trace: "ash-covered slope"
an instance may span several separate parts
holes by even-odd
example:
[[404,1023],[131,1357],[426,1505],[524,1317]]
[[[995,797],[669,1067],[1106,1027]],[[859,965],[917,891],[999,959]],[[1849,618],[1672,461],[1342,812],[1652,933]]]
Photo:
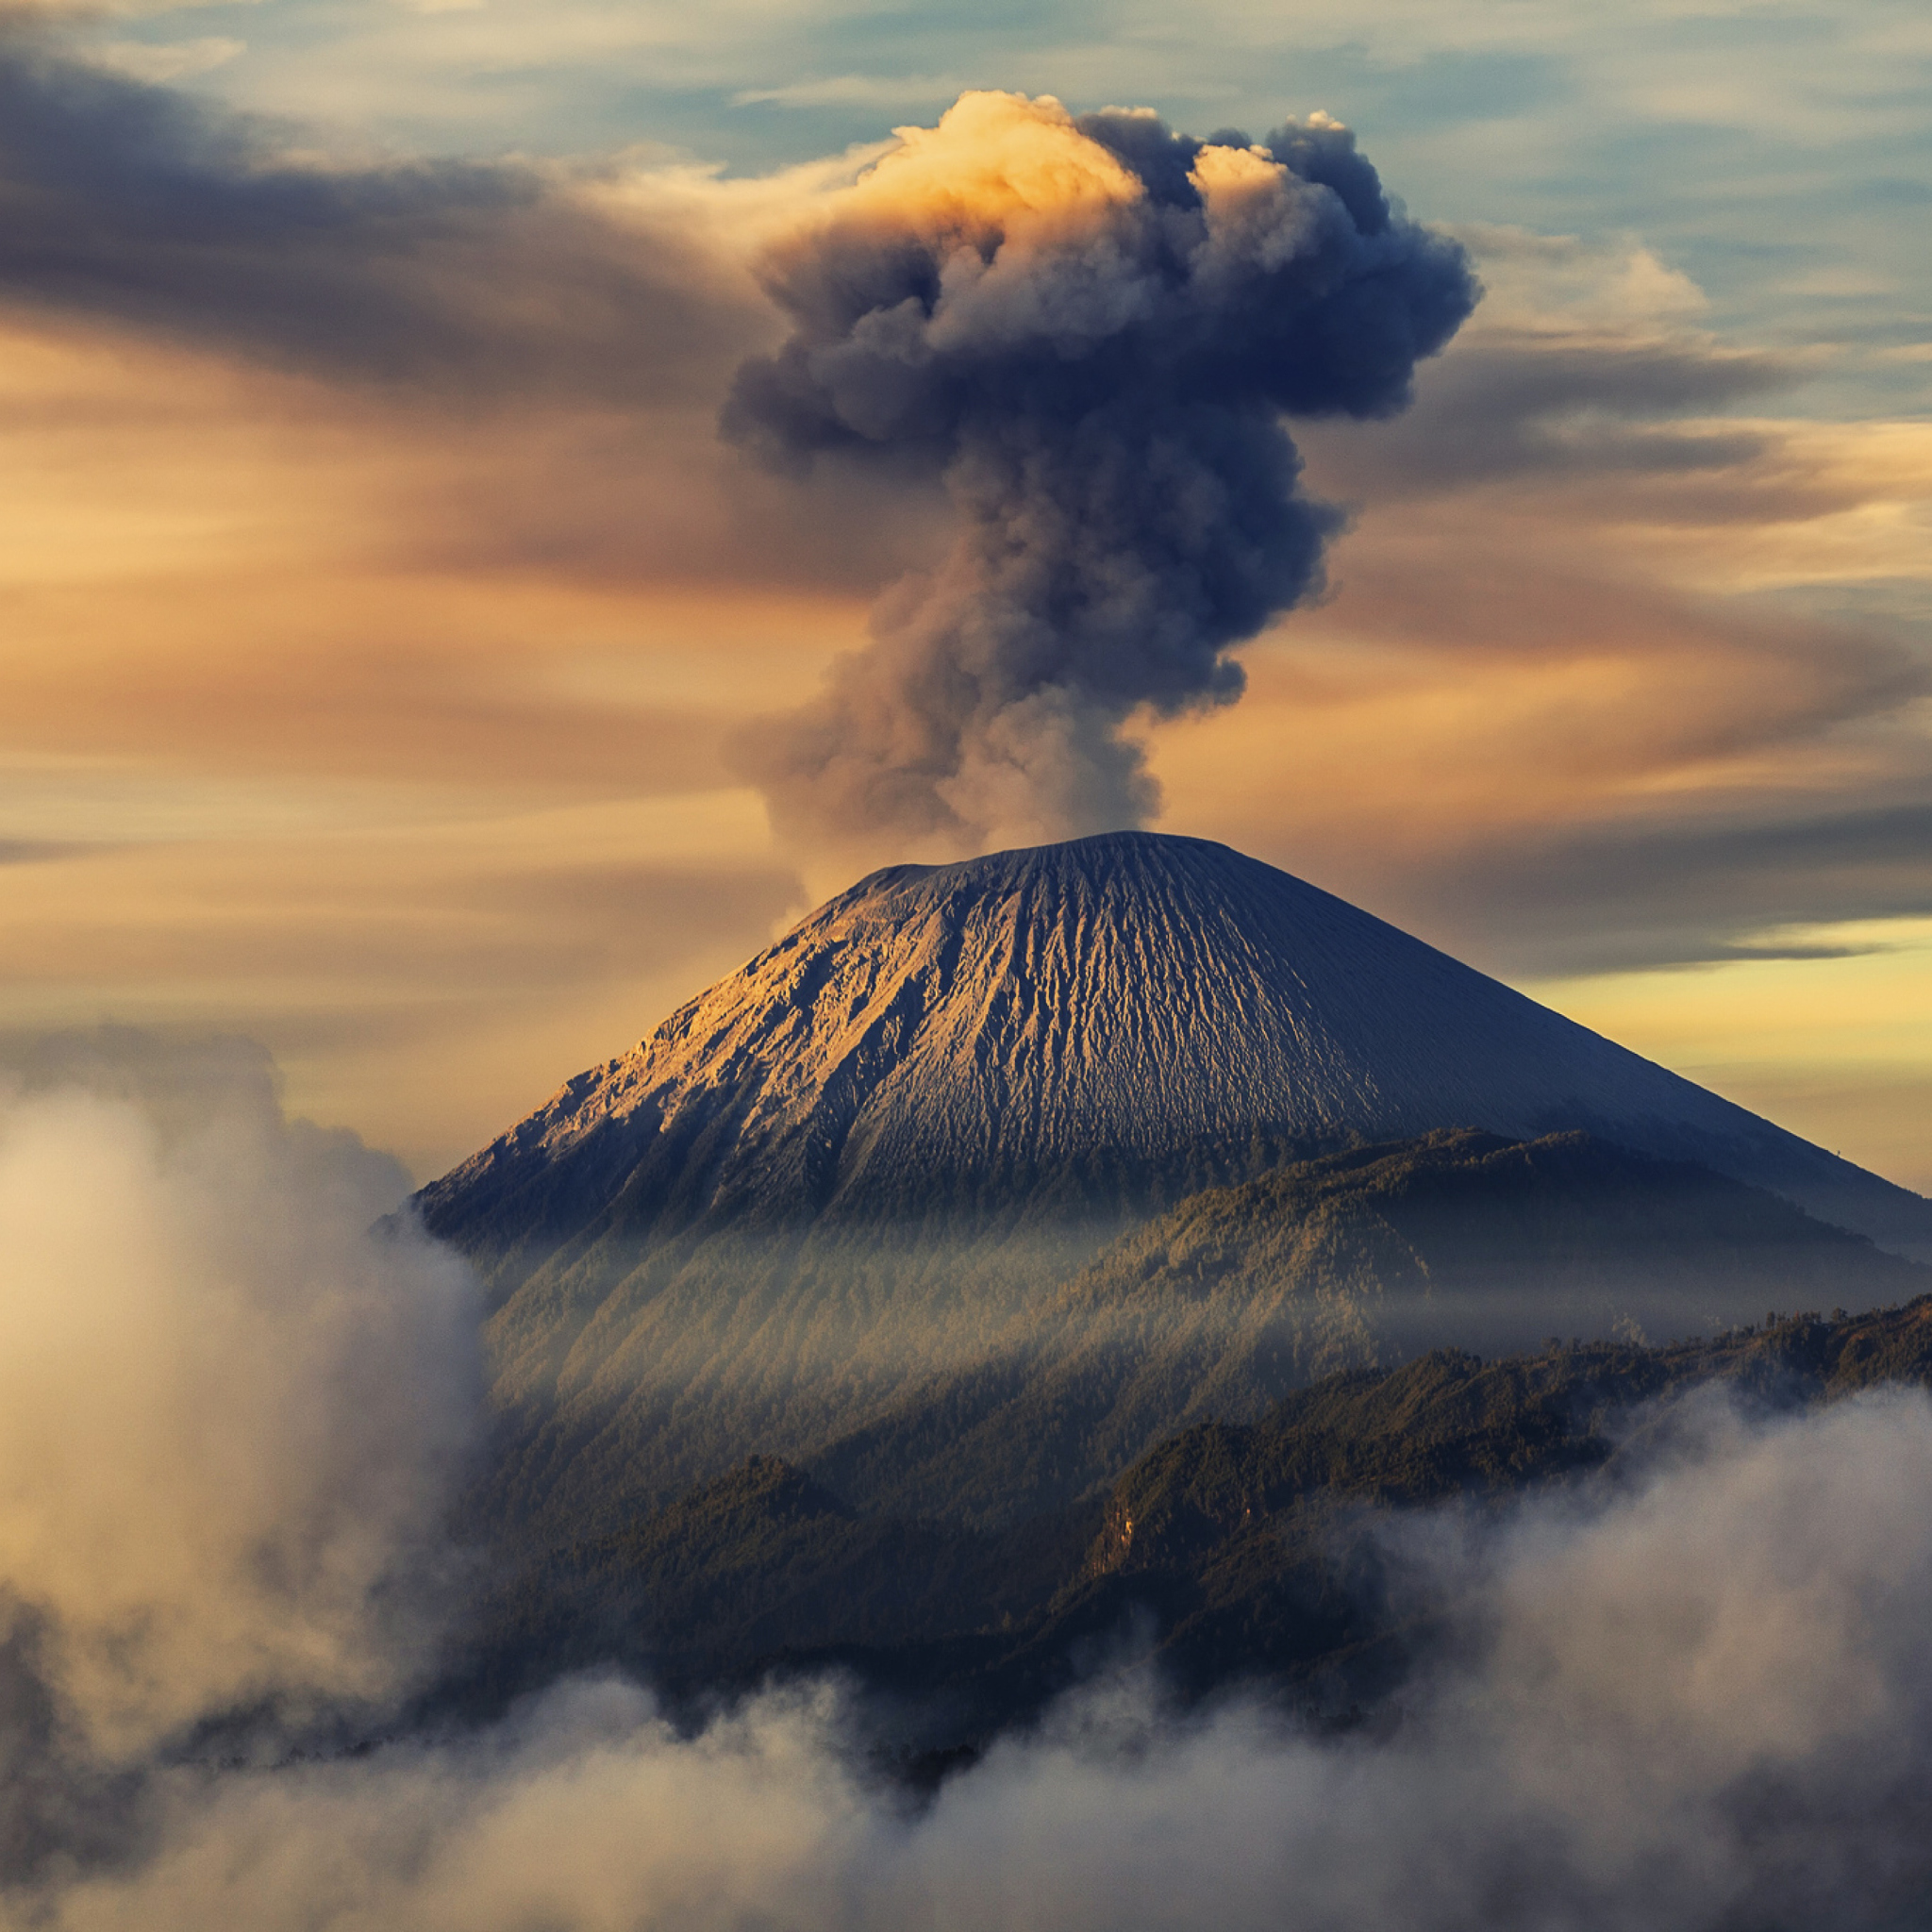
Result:
[[1241,1159],[1247,1142],[1397,1139],[1456,1124],[1523,1138],[1578,1128],[1646,1152],[1701,1161],[1892,1246],[1932,1241],[1929,1205],[1616,1045],[1333,896],[1227,848],[1193,839],[1124,832],[932,868],[903,865],[873,874],[811,915],[778,943],[677,1012],[634,1051],[574,1079],[540,1111],[420,1195],[430,1227],[486,1256],[500,1282],[608,1216],[664,1231],[701,1220],[772,1224],[854,1217],[976,1225],[1037,1191],[1111,1208],[1145,1190],[1169,1200]]
[[545,1108],[417,1197],[427,1224],[473,1257],[491,1288],[496,1391],[511,1437],[486,1504],[508,1518],[609,1519],[713,1475],[752,1450],[804,1459],[879,1415],[913,1380],[974,1361],[1109,1239],[1191,1193],[1338,1147],[1466,1125],[1521,1138],[1580,1127],[1609,1142],[1709,1165],[1893,1246],[1932,1251],[1928,1205],[1610,1043],[1330,895],[1224,847],[1190,839],[1118,834],[932,868],[894,867],[862,881],[668,1021],[632,1053],[572,1080]]

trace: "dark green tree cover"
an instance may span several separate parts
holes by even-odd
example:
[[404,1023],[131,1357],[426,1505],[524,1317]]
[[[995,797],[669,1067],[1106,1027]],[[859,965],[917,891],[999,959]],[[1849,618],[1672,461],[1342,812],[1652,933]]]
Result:
[[1429,1611],[1391,1587],[1377,1526],[1391,1512],[1462,1499],[1480,1508],[1542,1485],[1605,1480],[1688,1391],[1719,1383],[1747,1404],[1799,1408],[1888,1381],[1932,1382],[1932,1295],[1862,1316],[1798,1314],[1664,1346],[1551,1341],[1543,1349],[1488,1361],[1461,1350],[1435,1350],[1392,1371],[1347,1369],[1291,1393],[1252,1424],[1206,1423],[1161,1441],[1103,1491],[994,1530],[892,1513],[861,1513],[800,1468],[762,1456],[615,1532],[525,1551],[497,1574],[442,1693],[469,1707],[491,1707],[567,1669],[608,1663],[646,1672],[674,1695],[702,1697],[783,1674],[841,1668],[922,1713],[899,1734],[927,1768],[1037,1707],[1108,1646],[1132,1638],[1152,1647],[1178,1686],[1197,1691],[1244,1677],[1272,1681],[1314,1713],[1347,1720],[1398,1678]]

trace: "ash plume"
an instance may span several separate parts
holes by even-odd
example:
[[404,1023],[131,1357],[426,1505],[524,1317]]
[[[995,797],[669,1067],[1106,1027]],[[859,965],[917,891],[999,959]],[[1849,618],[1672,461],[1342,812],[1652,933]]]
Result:
[[899,478],[939,475],[951,508],[955,539],[942,562],[880,599],[869,648],[841,661],[820,699],[751,733],[741,754],[781,828],[846,845],[884,834],[939,854],[1008,839],[1064,837],[1145,822],[1158,804],[1153,780],[1121,727],[1143,708],[1164,717],[1238,698],[1244,676],[1227,652],[1321,586],[1323,547],[1341,516],[1305,495],[1285,416],[1380,417],[1405,406],[1416,361],[1443,348],[1478,294],[1462,248],[1394,211],[1349,130],[1321,115],[1254,142],[1232,131],[1200,142],[1137,109],[1073,116],[1054,98],[967,93],[933,129],[913,128],[818,222],[771,253],[763,277],[792,328],[782,349],[742,364],[722,419],[725,434],[776,466],[800,469],[824,457]]

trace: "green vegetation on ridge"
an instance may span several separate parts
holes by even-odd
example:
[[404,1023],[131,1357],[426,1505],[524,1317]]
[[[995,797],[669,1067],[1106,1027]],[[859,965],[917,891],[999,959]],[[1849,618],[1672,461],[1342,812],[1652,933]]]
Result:
[[1348,1370],[1292,1392],[1252,1424],[1206,1423],[1160,1442],[1097,1496],[994,1532],[857,1509],[792,1465],[762,1456],[611,1534],[525,1553],[483,1607],[459,1675],[467,1696],[497,1700],[566,1668],[610,1660],[646,1671],[675,1690],[750,1684],[769,1671],[842,1666],[940,1712],[925,1741],[948,1749],[1024,1715],[1066,1683],[1080,1656],[1139,1620],[1178,1680],[1197,1688],[1257,1674],[1292,1686],[1314,1709],[1341,1713],[1372,1698],[1400,1675],[1418,1613],[1385,1589],[1375,1525],[1388,1512],[1465,1499],[1480,1506],[1614,1467],[1689,1391],[1717,1384],[1749,1403],[1790,1408],[1828,1401],[1889,1381],[1932,1383],[1932,1295],[1858,1317],[1799,1315],[1658,1348],[1614,1342],[1559,1344],[1495,1360],[1438,1349],[1390,1372]]

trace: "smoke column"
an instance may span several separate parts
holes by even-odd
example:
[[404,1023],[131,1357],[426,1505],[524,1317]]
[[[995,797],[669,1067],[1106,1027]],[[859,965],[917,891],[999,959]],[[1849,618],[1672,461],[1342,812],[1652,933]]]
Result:
[[940,475],[956,523],[952,548],[934,571],[893,587],[874,609],[871,647],[841,661],[825,693],[803,711],[769,721],[743,742],[744,764],[788,833],[848,844],[888,838],[957,853],[1012,839],[1066,836],[1143,823],[1158,808],[1156,786],[1120,727],[1141,707],[1165,716],[1238,698],[1244,677],[1227,651],[1320,586],[1323,546],[1339,515],[1300,492],[1300,460],[1282,416],[1383,416],[1405,406],[1417,360],[1442,348],[1478,294],[1462,249],[1394,213],[1349,130],[1321,115],[1254,143],[1234,132],[1197,142],[1141,110],[1072,116],[1054,98],[967,93],[933,129],[912,128],[817,222],[769,255],[764,281],[792,328],[780,351],[742,365],[722,419],[725,434],[780,468],[834,456],[894,477]]

